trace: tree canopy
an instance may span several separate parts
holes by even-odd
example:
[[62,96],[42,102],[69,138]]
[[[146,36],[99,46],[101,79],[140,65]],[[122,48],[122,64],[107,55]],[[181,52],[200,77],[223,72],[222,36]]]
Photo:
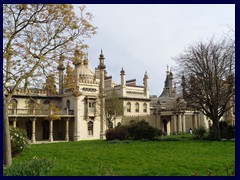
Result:
[[88,47],[84,43],[84,39],[92,37],[96,32],[96,28],[91,23],[93,16],[90,12],[86,12],[86,6],[80,6],[78,10],[75,11],[74,6],[69,4],[3,4],[3,70],[4,80],[3,82],[4,90],[4,162],[7,166],[12,164],[11,156],[8,114],[8,105],[12,96],[16,91],[16,90],[24,81],[24,79],[30,78],[29,81],[39,87],[41,83],[44,84],[44,80],[43,76],[58,72],[56,70],[60,56],[63,55],[69,60],[74,60],[73,49],[82,49]]

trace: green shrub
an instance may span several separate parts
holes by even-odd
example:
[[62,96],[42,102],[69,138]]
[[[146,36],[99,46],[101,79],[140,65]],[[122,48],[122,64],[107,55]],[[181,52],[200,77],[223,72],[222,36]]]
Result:
[[[228,122],[222,121],[219,122],[220,132],[221,138],[229,140],[233,138],[235,138],[235,126],[229,125],[226,123]],[[213,125],[209,128],[208,137],[208,139],[213,140],[215,139],[215,134],[213,133],[215,133]]]
[[131,121],[129,125],[119,126],[115,128],[107,130],[105,136],[106,134],[106,140],[110,141],[115,140],[124,140],[128,139],[139,140],[152,140],[156,138],[157,137],[162,135],[162,131],[149,125],[146,121],[143,120],[139,122],[133,121]]
[[110,141],[113,140],[124,140],[128,138],[128,131],[126,126],[118,126],[118,127],[111,129],[107,130],[105,136],[106,136],[106,140]]
[[23,163],[13,164],[12,166],[5,168],[4,169],[4,176],[41,176],[45,175],[48,171],[52,169],[53,165],[54,165],[52,160],[48,158],[40,158],[34,157],[34,158],[27,162]]
[[11,143],[12,155],[15,156],[20,153],[26,148],[27,148],[29,144],[28,145],[28,140],[27,135],[25,131],[21,129],[12,127],[10,125],[10,135]]
[[149,123],[143,120],[139,122],[133,122],[129,125],[128,129],[129,135],[129,137],[135,140],[139,140],[144,139],[152,140],[158,136],[159,136],[163,133],[161,131],[156,128],[153,127],[149,125]]
[[206,132],[205,128],[204,127],[200,127],[200,128],[194,130],[193,133],[195,135],[196,139],[203,139],[204,135]]

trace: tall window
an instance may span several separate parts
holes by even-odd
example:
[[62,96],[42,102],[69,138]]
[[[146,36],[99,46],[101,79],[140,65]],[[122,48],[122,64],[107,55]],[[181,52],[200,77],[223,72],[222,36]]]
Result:
[[135,112],[139,112],[139,103],[136,103],[135,106]]
[[88,135],[93,135],[93,123],[94,122],[90,121],[88,123]]
[[45,100],[43,103],[44,107],[44,114],[49,114],[50,112],[50,101],[49,100]]
[[67,100],[66,103],[67,109],[70,110],[70,100]]
[[143,105],[143,112],[147,112],[147,104],[145,102]]
[[11,111],[9,112],[12,114],[16,114],[17,108],[17,100],[15,99],[11,99],[10,103],[10,107]]
[[27,102],[28,112],[29,114],[33,114],[34,113],[35,103],[32,99],[29,99]]
[[131,103],[129,101],[127,104],[127,112],[131,112]]
[[89,109],[88,107],[88,112],[93,113],[94,113],[95,107],[94,109],[95,102],[93,101],[89,101],[88,103]]

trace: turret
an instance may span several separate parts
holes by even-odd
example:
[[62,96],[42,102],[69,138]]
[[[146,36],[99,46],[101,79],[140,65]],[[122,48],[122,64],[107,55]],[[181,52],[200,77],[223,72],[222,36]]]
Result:
[[123,69],[123,67],[120,73],[121,77],[121,86],[124,87],[126,86],[125,73],[125,71]]
[[65,56],[61,55],[60,54],[59,65],[57,68],[59,72],[59,94],[63,94],[63,87],[64,81],[63,83],[64,79],[63,81],[64,78],[63,76],[63,72],[65,69],[64,64],[63,66],[64,57]]
[[105,98],[104,87],[105,69],[106,67],[104,63],[104,58],[105,60],[103,53],[101,49],[101,53],[99,59],[99,64],[98,68],[100,69],[100,85],[99,90],[100,94],[99,92],[100,104],[100,139],[103,139],[104,137],[104,132],[105,128],[104,123],[105,125],[104,120],[104,110]]
[[149,98],[149,81],[148,83],[149,79],[148,81],[149,78],[147,74],[147,72],[145,72],[143,80],[144,88],[144,93],[147,98]]

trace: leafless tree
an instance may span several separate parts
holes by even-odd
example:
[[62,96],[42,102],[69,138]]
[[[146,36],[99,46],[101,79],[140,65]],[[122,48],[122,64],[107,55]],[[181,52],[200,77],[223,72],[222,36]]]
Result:
[[220,135],[219,120],[226,112],[234,106],[235,86],[235,44],[233,44],[234,41],[227,39],[216,41],[213,38],[206,43],[202,42],[198,42],[190,46],[180,55],[175,59],[180,68],[181,74],[184,73],[184,81],[183,92],[184,98],[187,102],[188,106],[195,109],[201,111],[205,115],[211,119],[213,124],[215,134],[215,138],[219,140],[221,138]]

